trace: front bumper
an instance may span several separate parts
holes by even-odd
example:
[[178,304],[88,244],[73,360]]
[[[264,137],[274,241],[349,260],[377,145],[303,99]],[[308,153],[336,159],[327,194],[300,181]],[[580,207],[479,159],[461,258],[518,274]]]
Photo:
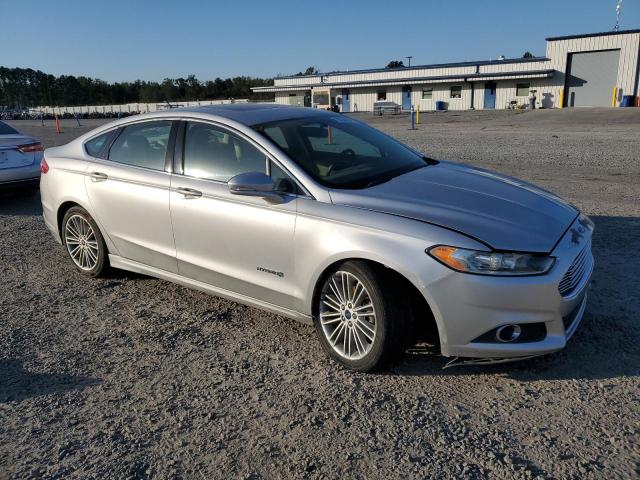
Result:
[[[438,323],[442,353],[446,356],[469,357],[484,359],[514,359],[550,353],[562,349],[581,323],[587,305],[587,291],[593,271],[593,259],[590,249],[593,227],[577,219],[560,241],[551,254],[557,259],[552,270],[545,275],[524,277],[495,277],[467,274],[450,271],[425,286],[424,294],[432,309]],[[534,324],[545,332],[538,338],[529,342],[525,337],[513,342],[501,342],[491,336],[494,330],[505,325],[519,325],[525,331],[529,328],[533,329]],[[584,249],[588,249],[588,262],[571,292],[560,293],[559,286],[574,261]]]

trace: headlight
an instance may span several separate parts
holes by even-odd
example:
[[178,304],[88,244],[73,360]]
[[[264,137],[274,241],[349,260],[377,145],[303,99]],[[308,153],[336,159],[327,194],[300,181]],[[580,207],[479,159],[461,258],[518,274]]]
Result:
[[546,255],[503,252],[478,251],[439,245],[426,250],[428,254],[441,263],[456,271],[477,274],[503,276],[514,276],[543,274],[550,270],[555,260],[554,258]]

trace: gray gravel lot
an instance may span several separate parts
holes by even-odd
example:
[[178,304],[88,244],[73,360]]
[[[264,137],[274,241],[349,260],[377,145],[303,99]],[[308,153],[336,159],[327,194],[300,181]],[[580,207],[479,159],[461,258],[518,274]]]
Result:
[[[471,163],[530,180],[560,194],[591,215],[596,224],[594,247],[597,265],[585,321],[564,352],[523,362],[489,367],[464,367],[442,370],[446,359],[418,349],[407,354],[403,364],[388,372],[374,375],[355,374],[339,369],[325,357],[311,327],[158,280],[118,271],[105,280],[87,280],[77,273],[43,225],[38,195],[3,193],[0,198],[0,478],[409,478],[637,478],[640,473],[640,203],[640,109],[515,112],[500,111],[423,114],[419,130],[409,131],[407,117],[357,116],[436,157]],[[56,135],[52,124],[25,121],[10,123],[49,146],[64,143],[101,122],[63,122],[64,134]]]

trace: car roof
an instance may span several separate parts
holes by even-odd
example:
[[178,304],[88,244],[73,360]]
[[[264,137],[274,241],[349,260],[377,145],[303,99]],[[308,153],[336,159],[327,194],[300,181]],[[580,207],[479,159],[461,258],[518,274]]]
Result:
[[323,110],[309,108],[263,103],[247,103],[245,104],[211,105],[207,106],[182,108],[168,111],[169,112],[212,114],[232,120],[245,125],[250,126],[282,120],[286,120],[299,118],[322,117],[337,115],[337,114]]

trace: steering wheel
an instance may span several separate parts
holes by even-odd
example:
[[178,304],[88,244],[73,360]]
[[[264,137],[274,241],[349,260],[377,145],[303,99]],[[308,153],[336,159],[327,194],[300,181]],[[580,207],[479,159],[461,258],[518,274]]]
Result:
[[355,151],[349,147],[341,152],[341,155],[350,156],[355,156]]
[[[330,166],[328,170],[326,175],[329,176],[335,171],[340,170],[349,166],[349,161],[345,162],[336,162]],[[355,152],[352,148],[348,148],[339,153],[340,155],[346,158],[351,157],[355,157]]]

